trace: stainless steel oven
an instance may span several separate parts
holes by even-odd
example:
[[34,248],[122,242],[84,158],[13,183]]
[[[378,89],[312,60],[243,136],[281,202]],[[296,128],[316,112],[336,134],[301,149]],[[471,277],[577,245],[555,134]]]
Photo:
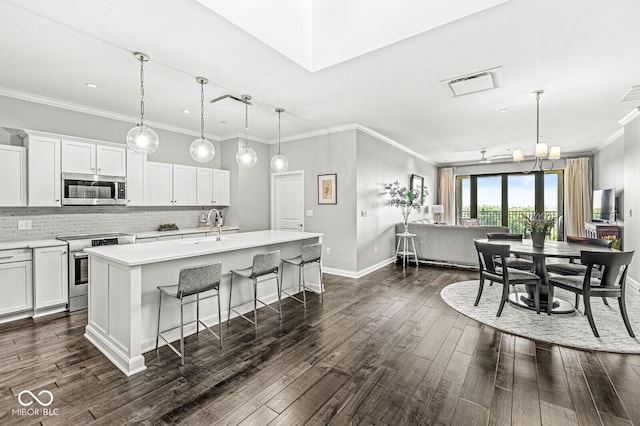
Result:
[[69,290],[69,310],[74,311],[86,308],[88,305],[88,288],[89,284],[88,275],[88,254],[84,252],[85,248],[107,245],[114,245],[135,243],[135,236],[133,235],[118,233],[107,233],[98,235],[85,235],[61,236],[56,238],[67,242],[69,247],[69,264],[68,268]]
[[126,178],[117,176],[108,176],[64,173],[62,176],[62,205],[126,205]]

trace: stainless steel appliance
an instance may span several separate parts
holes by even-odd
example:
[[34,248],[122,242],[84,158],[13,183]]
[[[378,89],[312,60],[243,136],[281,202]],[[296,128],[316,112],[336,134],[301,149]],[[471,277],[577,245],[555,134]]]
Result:
[[88,305],[88,254],[83,251],[86,248],[109,245],[128,244],[135,243],[135,235],[119,233],[107,233],[96,235],[84,235],[62,236],[56,238],[67,242],[69,247],[69,267],[68,271],[69,285],[69,311],[74,311],[86,308]]
[[87,174],[78,174],[62,173],[62,205],[126,205],[126,178],[117,176],[106,176]]

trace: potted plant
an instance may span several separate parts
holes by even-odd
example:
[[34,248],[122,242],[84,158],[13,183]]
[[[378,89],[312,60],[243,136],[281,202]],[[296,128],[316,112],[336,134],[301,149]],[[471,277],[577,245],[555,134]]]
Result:
[[525,230],[529,230],[533,244],[533,247],[540,248],[544,248],[544,241],[546,236],[555,223],[555,218],[547,218],[543,212],[536,212],[530,215],[524,215],[523,220]]
[[398,181],[396,181],[387,186],[389,190],[389,194],[391,198],[388,202],[389,205],[401,208],[405,233],[408,232],[408,218],[412,209],[419,211],[421,208],[424,202],[425,195],[429,195],[425,187],[420,187],[409,191],[406,187],[401,187]]

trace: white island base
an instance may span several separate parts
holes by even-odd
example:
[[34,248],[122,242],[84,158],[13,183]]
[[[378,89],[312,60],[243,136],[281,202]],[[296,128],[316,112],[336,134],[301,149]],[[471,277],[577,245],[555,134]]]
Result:
[[[226,321],[228,313],[230,270],[251,266],[253,255],[280,249],[282,259],[300,255],[303,245],[321,242],[322,234],[287,231],[258,231],[223,236],[223,241],[216,241],[215,237],[94,248],[85,250],[89,253],[89,290],[88,323],[85,336],[95,346],[128,377],[146,369],[143,353],[155,349],[157,326],[159,294],[157,285],[176,285],[180,268],[218,262],[222,263],[222,280],[220,288],[222,319]],[[235,279],[232,304],[238,310],[245,313],[253,310],[253,294],[251,281]],[[179,301],[165,299],[160,320],[162,330],[179,325]],[[216,299],[212,298],[200,303],[200,317],[209,327],[218,323]],[[270,304],[277,300],[276,280],[258,284],[258,298]],[[287,268],[283,280],[283,288],[297,287],[297,274],[294,268]],[[316,270],[309,273],[308,287],[320,292]],[[185,307],[185,322],[195,318],[195,304]],[[185,327],[185,336],[196,333],[195,323]],[[179,338],[179,328],[172,337]]]

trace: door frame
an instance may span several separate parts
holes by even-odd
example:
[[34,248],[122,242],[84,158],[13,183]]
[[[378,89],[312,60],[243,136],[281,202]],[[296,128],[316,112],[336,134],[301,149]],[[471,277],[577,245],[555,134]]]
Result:
[[304,187],[305,183],[304,174],[304,170],[295,170],[291,171],[276,173],[271,173],[271,187],[270,202],[271,230],[275,229],[276,222],[275,211],[275,206],[276,202],[275,197],[275,186],[276,178],[278,177],[290,175],[300,175],[302,179],[302,188],[303,210],[302,221],[303,225],[302,232],[304,232],[305,226],[304,195]]

